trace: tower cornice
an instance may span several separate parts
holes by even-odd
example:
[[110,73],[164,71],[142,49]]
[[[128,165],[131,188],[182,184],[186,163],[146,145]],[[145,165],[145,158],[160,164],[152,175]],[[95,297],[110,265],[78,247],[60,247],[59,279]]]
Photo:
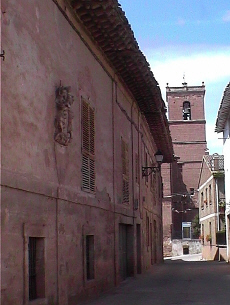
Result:
[[179,95],[183,94],[192,93],[194,92],[195,93],[201,92],[199,93],[205,94],[205,86],[186,86],[184,87],[166,87],[166,94],[174,94],[176,95],[181,94]]

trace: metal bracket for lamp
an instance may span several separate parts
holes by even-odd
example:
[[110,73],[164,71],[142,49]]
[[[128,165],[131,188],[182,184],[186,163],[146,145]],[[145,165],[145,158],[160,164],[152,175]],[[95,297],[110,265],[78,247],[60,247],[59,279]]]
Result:
[[163,160],[163,155],[159,149],[155,154],[155,157],[158,164],[158,166],[142,167],[142,177],[145,177],[151,175],[153,173],[160,172],[161,166],[161,164]]

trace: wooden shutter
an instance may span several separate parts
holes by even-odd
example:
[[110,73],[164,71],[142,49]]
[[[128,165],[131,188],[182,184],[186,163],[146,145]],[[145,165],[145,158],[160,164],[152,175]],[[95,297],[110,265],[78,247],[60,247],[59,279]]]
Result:
[[86,152],[90,151],[89,150],[89,144],[90,146],[89,139],[90,138],[89,136],[90,132],[89,127],[89,114],[88,116],[89,111],[89,107],[87,103],[83,100],[82,105],[82,142],[83,150]]
[[95,190],[95,116],[94,111],[87,102],[83,99],[82,100],[82,187],[84,190],[88,190],[94,192]]
[[94,192],[95,190],[95,161],[92,159],[89,160],[90,176],[90,190]]
[[82,185],[83,189],[90,190],[90,178],[89,163],[89,159],[88,157],[83,155],[82,158]]
[[94,155],[95,151],[94,152],[95,146],[95,136],[94,119],[94,111],[93,109],[89,107],[89,132],[90,130],[89,135],[89,147],[90,145],[89,150],[90,154]]

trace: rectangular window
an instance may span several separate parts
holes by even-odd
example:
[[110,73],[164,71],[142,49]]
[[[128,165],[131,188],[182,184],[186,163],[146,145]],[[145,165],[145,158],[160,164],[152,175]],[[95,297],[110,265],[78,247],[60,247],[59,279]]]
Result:
[[87,190],[93,192],[95,191],[95,116],[94,111],[84,99],[82,99],[82,186],[83,190]]
[[211,185],[209,185],[209,204],[212,204],[212,194]]
[[209,236],[210,246],[212,243],[212,224],[213,223],[209,222]]
[[86,276],[87,280],[90,280],[94,279],[94,235],[87,235],[86,238]]
[[123,182],[122,189],[122,202],[128,204],[129,204],[129,160],[128,149],[128,145],[122,138],[121,141],[121,149],[122,167],[122,184]]
[[44,298],[45,296],[45,281],[44,248],[44,238],[30,237],[29,236],[28,251],[28,255],[29,263],[28,261],[29,269],[29,300],[34,300],[40,298]]
[[201,209],[204,209],[204,198],[203,193],[202,191],[200,197]]
[[182,239],[191,239],[191,222],[182,222]]
[[183,106],[183,120],[191,120],[191,111],[190,102],[188,101],[184,101]]
[[205,188],[205,200],[204,201],[207,206],[208,203],[208,188]]

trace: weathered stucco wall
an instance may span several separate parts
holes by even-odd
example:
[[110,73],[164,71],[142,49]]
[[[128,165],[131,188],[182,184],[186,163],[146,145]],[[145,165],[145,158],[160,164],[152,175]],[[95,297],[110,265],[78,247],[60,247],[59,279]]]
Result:
[[180,240],[174,239],[172,242],[172,256],[179,256],[187,254],[197,254],[201,253],[202,250],[201,243],[199,240]]
[[[131,241],[132,248],[127,250],[132,269],[128,275],[133,275],[146,269],[152,264],[162,260],[161,179],[158,172],[155,177],[153,189],[149,182],[140,176],[146,150],[153,160],[156,147],[147,125],[132,97],[100,52],[77,23],[74,25],[91,48],[89,48],[70,24],[53,1],[43,1],[4,0],[2,4],[2,42],[6,55],[2,68],[2,243],[2,301],[4,305],[28,304],[28,242],[30,237],[45,239],[44,254],[45,284],[45,293],[39,304],[74,304],[78,301],[95,295],[121,282],[120,233],[122,224],[126,226],[126,232]],[[95,193],[82,191],[82,176],[81,97],[85,97],[95,111]],[[73,115],[72,127],[73,131],[73,141],[67,146],[62,146],[54,141],[56,107],[55,102],[55,90],[61,83],[64,86],[71,86],[71,93],[74,97],[74,102],[71,108]],[[122,177],[121,136],[128,143],[129,173],[129,204],[122,204]],[[94,235],[94,257],[95,279],[88,282],[86,278],[85,243],[86,235]],[[136,181],[136,153],[139,160],[140,180]],[[147,245],[146,234],[150,236],[151,244]],[[148,223],[145,216],[149,217]]]

